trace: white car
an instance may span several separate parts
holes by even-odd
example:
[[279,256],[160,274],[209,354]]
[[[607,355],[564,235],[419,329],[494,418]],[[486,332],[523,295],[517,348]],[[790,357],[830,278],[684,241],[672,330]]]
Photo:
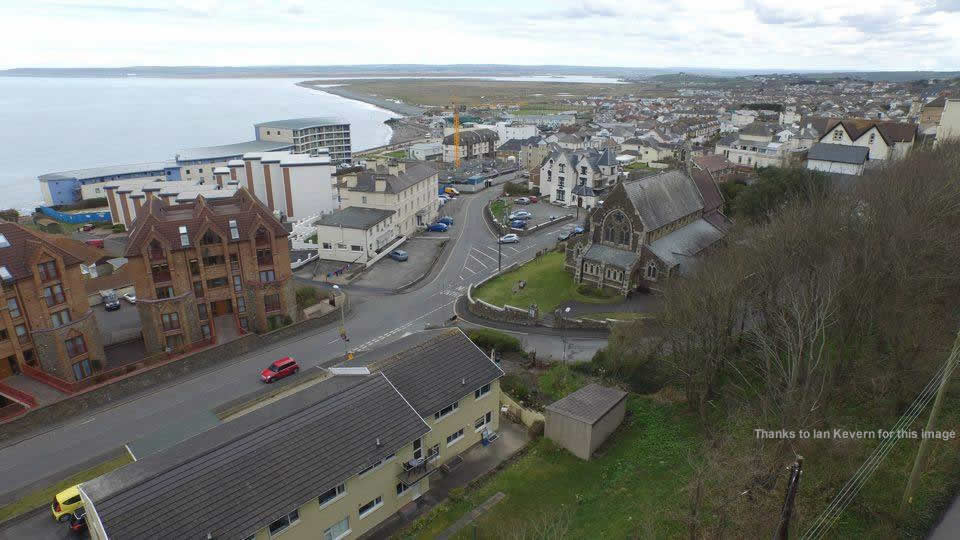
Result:
[[512,213],[508,216],[511,221],[516,220],[525,220],[529,219],[533,217],[531,213],[526,211],[521,210]]
[[134,293],[127,293],[122,296],[122,298],[131,304],[136,304],[136,297]]
[[499,243],[503,244],[510,243],[519,243],[520,239],[517,234],[510,233],[503,236],[499,239]]

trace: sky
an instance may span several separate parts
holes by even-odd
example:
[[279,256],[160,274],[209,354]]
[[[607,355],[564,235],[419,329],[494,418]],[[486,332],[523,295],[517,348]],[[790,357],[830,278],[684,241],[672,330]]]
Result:
[[128,0],[0,0],[0,69],[19,67],[58,67],[314,65],[380,64],[550,64],[596,66],[817,70],[960,70],[960,0],[671,0],[489,0],[430,2],[422,0]]

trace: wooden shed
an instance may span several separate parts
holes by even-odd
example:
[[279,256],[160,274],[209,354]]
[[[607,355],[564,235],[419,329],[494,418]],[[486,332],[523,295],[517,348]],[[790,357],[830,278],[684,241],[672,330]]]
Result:
[[609,436],[623,420],[625,412],[625,400],[627,393],[618,389],[606,387],[596,384],[591,384],[545,407],[545,436],[584,460],[589,460],[591,455]]

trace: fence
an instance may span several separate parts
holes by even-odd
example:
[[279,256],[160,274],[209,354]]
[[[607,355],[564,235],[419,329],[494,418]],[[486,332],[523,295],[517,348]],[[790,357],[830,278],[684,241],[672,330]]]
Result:
[[76,213],[74,214],[61,212],[49,207],[40,207],[41,213],[55,220],[66,223],[75,224],[80,224],[96,222],[112,222],[111,212],[98,212]]
[[535,421],[545,422],[545,418],[542,413],[529,409],[525,408],[514,400],[508,395],[501,391],[501,405],[506,408],[509,414],[519,419],[522,424],[529,428]]

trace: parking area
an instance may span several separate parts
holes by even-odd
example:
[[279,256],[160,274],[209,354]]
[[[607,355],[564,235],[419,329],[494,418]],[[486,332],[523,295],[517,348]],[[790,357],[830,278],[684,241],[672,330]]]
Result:
[[[576,209],[567,209],[549,203],[543,202],[532,203],[523,205],[515,202],[518,197],[512,197],[510,200],[512,204],[511,211],[514,212],[526,211],[533,215],[527,222],[527,229],[535,227],[555,220],[567,215],[576,215]],[[581,218],[585,215],[581,210]],[[569,221],[566,223],[574,223]]]
[[445,241],[449,235],[441,233],[426,233],[409,239],[397,249],[407,252],[408,257],[406,261],[400,262],[386,256],[375,264],[353,284],[368,287],[395,289],[410,283],[427,273],[443,248]]
[[121,298],[119,310],[111,311],[106,311],[102,303],[92,307],[102,336],[104,347],[138,338],[141,331],[141,324],[138,311],[136,306]]

